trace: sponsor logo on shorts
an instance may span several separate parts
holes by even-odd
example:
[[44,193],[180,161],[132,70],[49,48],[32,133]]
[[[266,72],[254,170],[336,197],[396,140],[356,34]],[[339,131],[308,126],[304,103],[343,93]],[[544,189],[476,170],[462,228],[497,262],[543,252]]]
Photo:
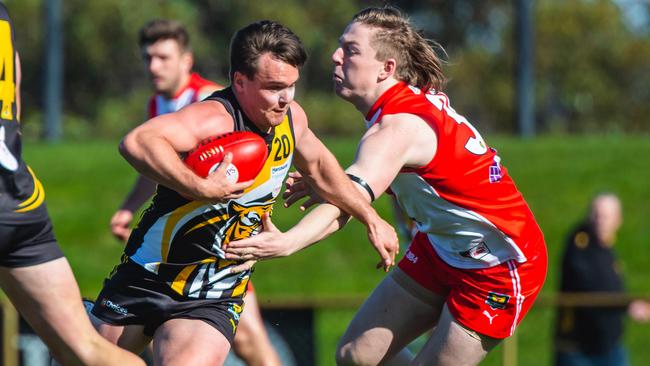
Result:
[[409,250],[408,250],[405,255],[405,258],[414,264],[416,264],[418,260],[418,258],[414,253]]
[[486,310],[484,310],[482,314],[485,315],[489,320],[491,326],[493,321],[498,315],[499,314],[492,315]]
[[469,258],[471,258],[479,260],[490,253],[491,253],[490,249],[489,249],[485,243],[486,242],[480,242],[475,246],[466,251],[460,252],[459,254],[464,257]]
[[127,309],[120,305],[112,302],[112,301],[106,299],[102,299],[101,304],[105,307],[115,312],[116,313],[123,315],[128,315],[128,313]]
[[488,294],[487,298],[485,302],[487,304],[493,309],[505,309],[506,306],[510,298],[510,296],[504,294],[500,294],[495,292],[488,292]]

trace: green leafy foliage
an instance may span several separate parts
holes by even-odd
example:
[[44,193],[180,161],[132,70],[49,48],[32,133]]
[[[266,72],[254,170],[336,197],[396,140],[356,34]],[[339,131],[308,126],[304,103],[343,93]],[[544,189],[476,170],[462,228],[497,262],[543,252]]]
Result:
[[[331,96],[331,54],[337,46],[337,39],[354,13],[366,6],[383,5],[383,1],[337,0],[280,0],[271,2],[162,0],[150,1],[107,0],[99,1],[70,0],[63,2],[64,55],[64,131],[67,138],[116,137],[142,121],[143,100],[150,89],[141,62],[137,42],[137,31],[146,21],[159,17],[175,18],[187,25],[191,35],[197,70],[215,81],[227,84],[229,39],[236,30],[253,21],[267,18],[280,21],[294,30],[304,42],[310,57],[301,74],[298,101],[308,105],[307,111],[316,129],[331,133],[348,133],[356,128],[348,124],[339,101]],[[593,131],[604,131],[613,133],[648,132],[650,109],[649,27],[634,30],[623,15],[623,3],[610,0],[535,1],[534,35],[536,115],[539,131],[555,133],[575,133]],[[468,0],[423,2],[402,0],[391,2],[410,14],[414,24],[428,37],[438,41],[450,52],[446,72],[450,79],[447,91],[455,107],[485,131],[514,132],[514,68],[515,62],[512,1],[494,0],[477,2]],[[6,0],[16,22],[18,45],[23,56],[25,120],[37,121],[42,103],[43,58],[45,23],[43,2],[36,0]]]

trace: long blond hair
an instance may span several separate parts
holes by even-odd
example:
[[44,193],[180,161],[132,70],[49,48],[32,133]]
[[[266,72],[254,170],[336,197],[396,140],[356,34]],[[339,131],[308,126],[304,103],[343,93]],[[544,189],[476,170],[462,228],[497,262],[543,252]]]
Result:
[[444,49],[437,42],[427,39],[411,25],[409,20],[399,9],[389,6],[367,8],[354,15],[352,22],[366,25],[377,29],[371,40],[371,45],[376,51],[376,58],[380,61],[384,61],[389,58],[394,58],[398,61],[395,75],[397,79],[424,90],[433,89],[439,91],[443,89],[446,79],[442,70],[443,62],[434,50],[438,50],[445,54]]

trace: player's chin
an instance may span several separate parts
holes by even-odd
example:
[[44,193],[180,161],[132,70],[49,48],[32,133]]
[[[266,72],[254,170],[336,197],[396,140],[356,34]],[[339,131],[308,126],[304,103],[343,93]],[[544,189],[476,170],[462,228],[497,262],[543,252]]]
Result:
[[346,88],[342,80],[335,78],[334,80],[333,87],[334,91],[337,95],[341,97],[345,97],[351,91],[347,88]]
[[151,81],[154,86],[154,87],[159,88],[164,87],[167,83],[164,77],[160,76],[150,76]]
[[154,88],[157,94],[158,93],[166,93],[168,92],[170,88],[168,87],[167,83],[160,81],[162,82],[154,82]]
[[267,120],[271,126],[276,126],[281,124],[284,120],[286,116],[287,112],[285,111],[280,112],[278,111],[272,111],[268,113],[267,112],[266,118],[267,116]]
[[350,90],[345,88],[339,84],[335,84],[334,90],[335,94],[345,100],[350,100],[352,95],[351,91]]

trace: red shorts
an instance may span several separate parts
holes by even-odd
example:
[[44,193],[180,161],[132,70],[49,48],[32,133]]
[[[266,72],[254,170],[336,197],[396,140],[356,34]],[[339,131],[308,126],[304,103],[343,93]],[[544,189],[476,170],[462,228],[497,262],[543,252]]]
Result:
[[481,334],[500,339],[505,338],[513,334],[516,327],[531,307],[545,280],[547,269],[547,256],[544,244],[540,246],[541,250],[538,256],[522,264],[512,260],[493,267],[482,269],[463,269],[450,266],[439,257],[433,248],[426,234],[418,233],[415,237],[398,265],[400,269],[422,286],[446,298],[446,303],[451,315],[462,325]]

